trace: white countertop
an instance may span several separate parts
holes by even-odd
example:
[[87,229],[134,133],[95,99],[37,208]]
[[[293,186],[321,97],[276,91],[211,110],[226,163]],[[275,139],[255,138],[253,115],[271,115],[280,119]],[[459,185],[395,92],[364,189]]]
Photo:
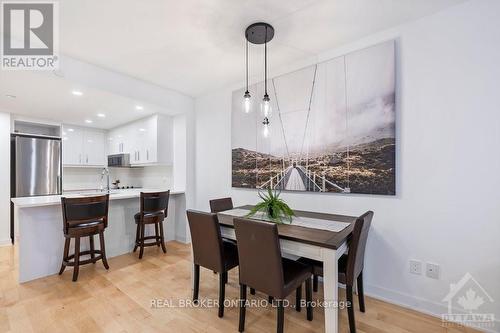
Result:
[[[78,192],[72,191],[61,195],[42,196],[30,197],[24,197],[12,198],[11,200],[17,208],[35,207],[57,205],[61,205],[61,197],[80,197],[96,195],[95,196],[106,194],[102,192],[92,191],[86,191]],[[163,191],[163,190],[147,188],[147,189],[142,188],[140,189],[129,189],[111,190],[110,195],[110,200],[117,200],[135,198],[140,197],[140,192],[154,192]],[[183,191],[170,190],[170,194],[173,195],[183,194]]]

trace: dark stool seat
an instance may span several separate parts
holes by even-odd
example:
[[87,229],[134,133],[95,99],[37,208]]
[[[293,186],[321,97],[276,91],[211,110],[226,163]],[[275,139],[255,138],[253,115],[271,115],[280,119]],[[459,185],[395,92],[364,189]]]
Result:
[[[164,253],[167,253],[165,244],[163,226],[163,222],[167,216],[169,197],[169,191],[161,192],[147,193],[141,192],[141,211],[134,215],[134,219],[137,226],[136,235],[136,239],[133,251],[134,252],[140,247],[139,259],[142,259],[144,251],[144,247],[153,246],[161,247]],[[155,236],[144,236],[145,228],[149,224],[154,224],[155,230]]]
[[[74,267],[73,274],[73,281],[77,280],[79,272],[79,266],[91,263],[95,263],[99,260],[102,260],[104,267],[109,270],[105,251],[104,236],[104,231],[107,226],[107,219],[109,203],[109,195],[104,196],[77,198],[61,198],[63,214],[63,226],[65,241],[62,264],[59,273],[60,276],[68,265]],[[81,237],[89,237],[90,250],[80,251],[80,241]],[[69,249],[71,238],[75,238],[75,247],[74,254],[69,255]],[[96,250],[94,246],[94,235],[99,235],[100,243],[100,249]],[[90,256],[90,259],[81,260],[81,256]]]

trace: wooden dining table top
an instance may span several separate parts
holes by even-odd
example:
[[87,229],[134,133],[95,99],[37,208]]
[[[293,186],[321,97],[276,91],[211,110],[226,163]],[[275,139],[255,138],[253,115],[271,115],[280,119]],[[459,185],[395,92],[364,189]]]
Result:
[[[294,213],[299,217],[303,217],[350,223],[346,228],[339,232],[318,229],[299,226],[291,224],[278,224],[278,231],[280,239],[284,239],[337,250],[350,236],[353,230],[355,221],[357,217],[351,216],[334,214],[294,210]],[[223,211],[218,213],[221,218],[219,218],[219,223],[226,227],[234,228],[233,219],[238,217],[234,216],[229,213]],[[235,207],[235,209],[244,209],[249,210],[254,207],[251,205],[244,205],[246,206]],[[224,218],[225,217],[232,217],[230,218]]]

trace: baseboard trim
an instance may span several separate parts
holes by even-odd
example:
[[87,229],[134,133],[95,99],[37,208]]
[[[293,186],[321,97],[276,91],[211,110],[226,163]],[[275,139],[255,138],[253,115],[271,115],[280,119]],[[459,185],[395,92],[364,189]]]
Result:
[[[446,305],[404,293],[377,286],[365,284],[365,295],[372,298],[376,299],[405,308],[416,311],[441,319],[441,314],[448,313],[448,309]],[[491,333],[500,333],[500,322],[497,318],[495,321],[495,328],[488,328],[473,326],[470,327],[482,332]]]

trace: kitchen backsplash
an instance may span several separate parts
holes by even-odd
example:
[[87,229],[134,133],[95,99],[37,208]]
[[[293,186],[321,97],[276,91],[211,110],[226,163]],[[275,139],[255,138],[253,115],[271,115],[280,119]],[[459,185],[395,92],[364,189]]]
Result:
[[[149,166],[141,168],[110,168],[110,180],[111,188],[113,182],[118,179],[120,180],[119,186],[129,186],[147,188],[169,188],[173,185],[172,176],[172,167],[166,166]],[[63,169],[63,191],[73,190],[94,189],[100,188],[101,184],[101,175],[102,169],[98,168],[87,168],[67,167]],[[106,186],[106,176],[103,181],[103,185]]]

